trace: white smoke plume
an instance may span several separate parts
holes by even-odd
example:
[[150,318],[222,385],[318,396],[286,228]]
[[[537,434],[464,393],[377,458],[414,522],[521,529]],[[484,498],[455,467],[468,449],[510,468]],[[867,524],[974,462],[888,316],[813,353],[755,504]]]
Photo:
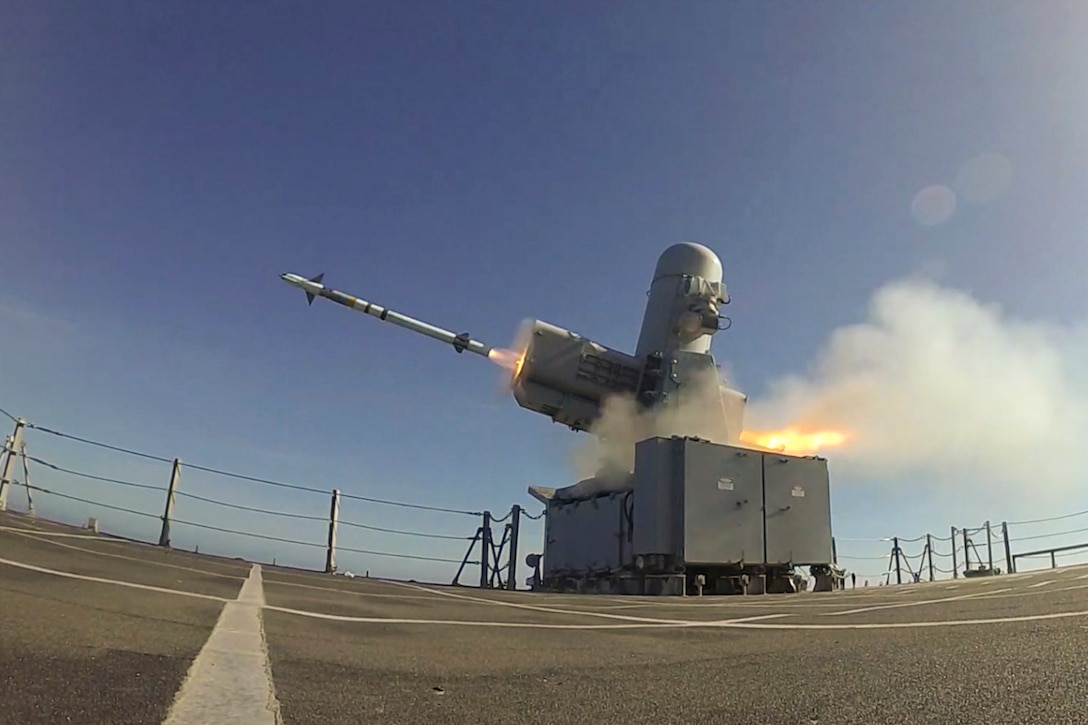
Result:
[[773,382],[766,396],[749,404],[745,416],[746,428],[772,428],[789,424],[846,431],[849,440],[839,450],[822,452],[855,474],[874,478],[917,473],[921,482],[966,486],[1012,485],[1028,491],[1083,486],[1088,475],[1080,455],[1088,438],[1088,335],[1084,326],[1063,326],[1011,318],[999,306],[982,304],[967,294],[919,278],[889,283],[874,294],[866,321],[835,330],[810,371]]
[[[999,306],[984,304],[969,295],[924,279],[909,278],[888,284],[875,292],[865,321],[835,330],[809,370],[774,381],[763,394],[753,394],[742,415],[745,430],[795,429],[813,431],[835,430],[847,434],[845,444],[818,452],[832,463],[837,476],[877,483],[906,475],[919,483],[982,493],[998,487],[1019,489],[1028,499],[1044,490],[1051,494],[1088,484],[1088,468],[1079,456],[1088,443],[1088,325],[1065,326],[1011,318]],[[739,431],[729,430],[740,417],[735,409],[724,428],[713,402],[719,380],[706,378],[681,404],[661,412],[639,413],[633,399],[619,396],[606,403],[601,420],[575,453],[575,465],[580,476],[631,470],[634,442],[650,435],[691,435],[731,444]]]
[[694,376],[690,384],[667,406],[641,411],[633,396],[619,395],[609,398],[603,406],[601,416],[591,430],[592,435],[585,439],[575,453],[575,466],[580,477],[628,473],[633,469],[635,443],[651,436],[693,436],[719,443],[733,443],[739,435],[743,405],[741,399],[721,390],[722,382],[716,372],[711,370]]

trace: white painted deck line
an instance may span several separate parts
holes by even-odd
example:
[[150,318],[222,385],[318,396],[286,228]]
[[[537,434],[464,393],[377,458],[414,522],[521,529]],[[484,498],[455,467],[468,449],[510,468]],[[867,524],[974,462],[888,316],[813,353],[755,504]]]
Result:
[[587,616],[634,623],[651,624],[666,624],[673,625],[684,622],[673,618],[650,618],[606,613],[597,611],[534,605],[467,595],[435,589],[411,583],[390,581],[389,583],[402,587],[430,593],[444,597],[486,605],[512,608],[553,614]]
[[[16,535],[52,546],[78,551],[92,555],[131,561],[146,565],[189,571],[208,576],[239,580],[245,578],[237,574],[228,574],[209,570],[157,561],[150,559],[130,556],[76,546],[57,541],[26,534],[22,532],[16,532]],[[103,540],[102,537],[79,537],[83,538],[92,538]]]
[[236,600],[226,604],[209,638],[194,661],[163,725],[204,725],[208,723],[245,723],[249,725],[277,725],[281,722],[278,703],[275,696],[260,609],[265,606],[260,565],[254,564]]
[[221,597],[193,592],[111,579],[78,574],[70,572],[56,570],[6,559],[0,557],[0,565],[4,565],[50,575],[84,581],[125,587],[135,589],[222,602],[227,600]]
[[824,616],[842,616],[889,609],[895,609],[943,603],[982,598],[988,598],[992,595],[1012,591],[1011,587],[992,591],[979,592],[944,598],[880,605],[853,609],[825,614]]
[[49,537],[83,539],[90,539],[104,541],[115,541],[117,540],[97,534],[89,533],[86,534],[62,532],[24,527],[0,526],[0,531],[32,535],[38,537]]
[[319,613],[269,606],[270,610],[312,618],[332,621],[387,624],[399,624],[533,629],[595,630],[696,628],[802,630],[865,630],[921,628],[970,625],[983,625],[1053,620],[1077,617],[1088,617],[1088,610],[993,618],[882,623],[814,624],[755,621],[751,619],[712,621],[677,621],[671,624],[637,623],[611,624],[548,624],[516,622],[422,619],[396,619],[357,617]]

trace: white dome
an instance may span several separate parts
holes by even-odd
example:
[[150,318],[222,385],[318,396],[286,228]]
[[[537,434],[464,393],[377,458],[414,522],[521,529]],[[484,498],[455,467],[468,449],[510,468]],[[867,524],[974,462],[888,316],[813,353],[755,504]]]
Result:
[[682,275],[693,275],[702,277],[711,282],[721,282],[723,273],[722,264],[718,256],[709,248],[701,244],[693,242],[681,242],[668,247],[659,257],[654,274],[654,281],[663,277]]

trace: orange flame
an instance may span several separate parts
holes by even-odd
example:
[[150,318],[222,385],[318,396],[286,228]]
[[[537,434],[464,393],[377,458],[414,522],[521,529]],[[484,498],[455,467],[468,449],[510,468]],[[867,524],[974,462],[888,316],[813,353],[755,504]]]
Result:
[[743,431],[740,436],[740,442],[752,447],[775,451],[791,455],[806,456],[813,455],[825,448],[841,445],[847,440],[846,434],[838,431],[826,431],[806,432],[793,427],[773,431]]
[[488,358],[500,366],[507,369],[514,370],[517,364],[518,353],[512,350],[497,348],[492,348],[488,353]]
[[520,373],[525,360],[526,351],[518,352],[507,349],[494,348],[489,351],[488,356],[493,362],[506,369],[513,371],[513,378],[517,378]]

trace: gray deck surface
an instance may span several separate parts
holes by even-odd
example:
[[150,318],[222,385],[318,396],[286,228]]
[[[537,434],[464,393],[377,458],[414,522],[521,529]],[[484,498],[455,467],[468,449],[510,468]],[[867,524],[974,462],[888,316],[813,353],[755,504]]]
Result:
[[[275,690],[284,723],[635,723],[1080,723],[1088,721],[1088,566],[980,579],[782,596],[674,599],[559,595],[491,591],[330,576],[265,566],[263,619]],[[161,723],[226,602],[234,599],[251,570],[250,564],[91,536],[87,532],[12,514],[0,514],[0,561],[0,576],[0,723]]]

